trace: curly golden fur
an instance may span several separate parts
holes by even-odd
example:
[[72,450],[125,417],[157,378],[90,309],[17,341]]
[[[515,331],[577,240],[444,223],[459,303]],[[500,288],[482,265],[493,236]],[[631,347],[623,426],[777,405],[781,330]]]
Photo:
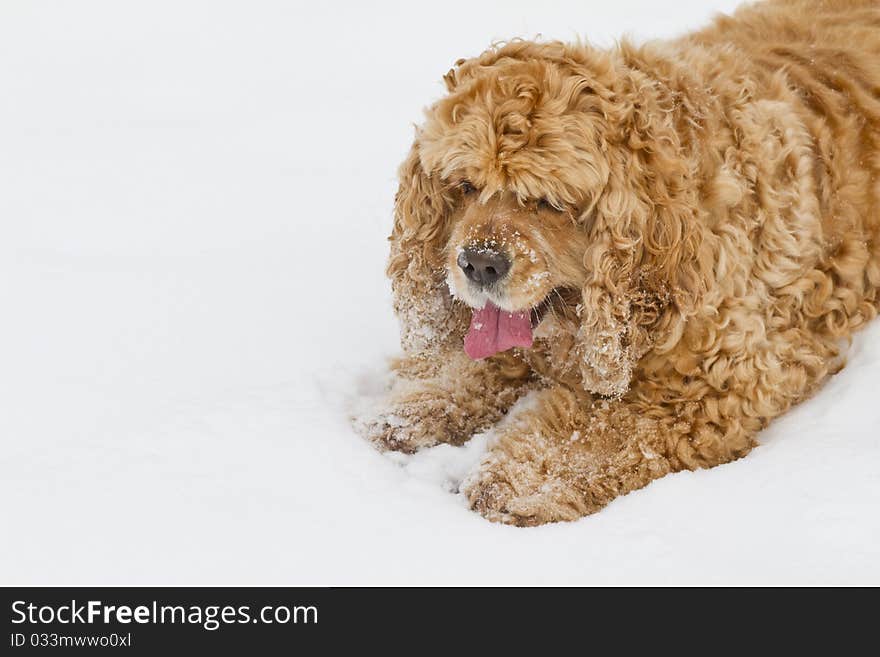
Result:
[[[386,409],[363,426],[379,447],[409,452],[441,442],[458,444],[499,422],[486,456],[461,486],[471,506],[491,520],[524,525],[576,519],[669,472],[718,465],[748,454],[766,423],[809,395],[840,366],[851,334],[877,314],[880,279],[880,4],[875,0],[778,0],[746,6],[700,31],[676,40],[598,50],[583,44],[510,42],[458,63],[445,77],[448,94],[429,109],[401,171],[388,269],[406,357],[394,364],[396,377]],[[474,362],[461,351],[471,312],[489,300],[508,312],[528,311],[539,316],[532,348],[518,348]],[[503,287],[486,293],[469,284],[455,260],[464,247],[490,244],[513,263]],[[527,391],[531,398],[507,413]]]

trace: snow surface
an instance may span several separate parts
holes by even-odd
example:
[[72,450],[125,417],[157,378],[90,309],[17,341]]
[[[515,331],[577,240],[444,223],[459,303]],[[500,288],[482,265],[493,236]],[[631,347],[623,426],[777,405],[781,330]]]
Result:
[[457,58],[478,53],[492,40],[516,35],[590,39],[603,45],[622,34],[665,36],[699,25],[716,10],[731,10],[735,1],[499,2],[386,3],[150,2],[7,0],[0,5],[0,352],[0,584],[645,584],[880,583],[880,429],[880,321],[858,337],[849,367],[813,399],[771,426],[748,459],[709,471],[671,475],[579,522],[524,530],[486,523],[449,490],[478,458],[486,436],[461,449],[444,446],[410,457],[380,455],[353,433],[347,409],[375,391],[384,359],[397,351],[397,329],[383,272],[395,178],[423,106],[442,93],[441,76]]

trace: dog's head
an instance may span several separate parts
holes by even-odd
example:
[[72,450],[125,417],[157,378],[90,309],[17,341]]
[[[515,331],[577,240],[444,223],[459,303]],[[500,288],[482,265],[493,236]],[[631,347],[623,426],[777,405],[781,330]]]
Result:
[[582,47],[516,42],[488,51],[478,58],[460,62],[445,78],[449,94],[430,108],[401,174],[390,265],[397,310],[403,321],[404,346],[417,351],[430,343],[464,339],[464,348],[476,359],[513,347],[531,347],[534,330],[544,322],[566,319],[574,338],[572,354],[586,389],[613,396],[626,391],[635,362],[650,348],[660,348],[674,336],[712,269],[711,257],[703,252],[695,214],[699,205],[675,122],[674,97],[661,83],[647,79],[625,61],[624,50],[614,56]]

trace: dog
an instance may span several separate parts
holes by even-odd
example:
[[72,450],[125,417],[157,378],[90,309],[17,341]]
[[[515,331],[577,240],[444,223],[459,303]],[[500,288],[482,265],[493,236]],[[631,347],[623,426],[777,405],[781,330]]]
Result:
[[378,448],[410,453],[442,442],[460,446],[475,433],[492,429],[486,455],[459,487],[471,508],[493,521],[525,526],[578,519],[670,472],[720,465],[748,454],[767,423],[810,395],[842,365],[851,335],[877,315],[880,280],[880,5],[876,0],[771,0],[742,8],[681,39],[637,45],[625,41],[609,50],[559,42],[513,41],[496,45],[475,58],[459,60],[444,77],[447,94],[428,109],[399,175],[388,269],[404,355],[392,364],[394,380],[382,409],[358,424]]

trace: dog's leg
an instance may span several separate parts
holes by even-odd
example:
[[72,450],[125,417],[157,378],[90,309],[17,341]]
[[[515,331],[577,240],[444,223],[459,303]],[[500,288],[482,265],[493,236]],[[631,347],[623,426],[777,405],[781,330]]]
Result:
[[365,436],[381,448],[411,453],[421,448],[441,443],[463,444],[475,433],[491,426],[501,418],[520,396],[534,385],[530,381],[531,372],[523,362],[507,354],[502,354],[484,361],[471,361],[459,348],[440,357],[423,358],[415,357],[403,359],[393,364],[394,379],[390,392],[379,409],[365,417],[355,418],[355,423]]
[[754,444],[752,438],[758,427],[749,422],[713,417],[723,402],[718,399],[684,403],[678,406],[660,406],[624,399],[617,401],[592,398],[563,387],[553,387],[541,392],[533,405],[506,424],[475,471],[466,478],[462,489],[472,507],[491,520],[520,525],[535,525],[554,521],[573,520],[596,511],[618,496],[643,487],[651,481],[672,471],[712,466],[745,455]]

